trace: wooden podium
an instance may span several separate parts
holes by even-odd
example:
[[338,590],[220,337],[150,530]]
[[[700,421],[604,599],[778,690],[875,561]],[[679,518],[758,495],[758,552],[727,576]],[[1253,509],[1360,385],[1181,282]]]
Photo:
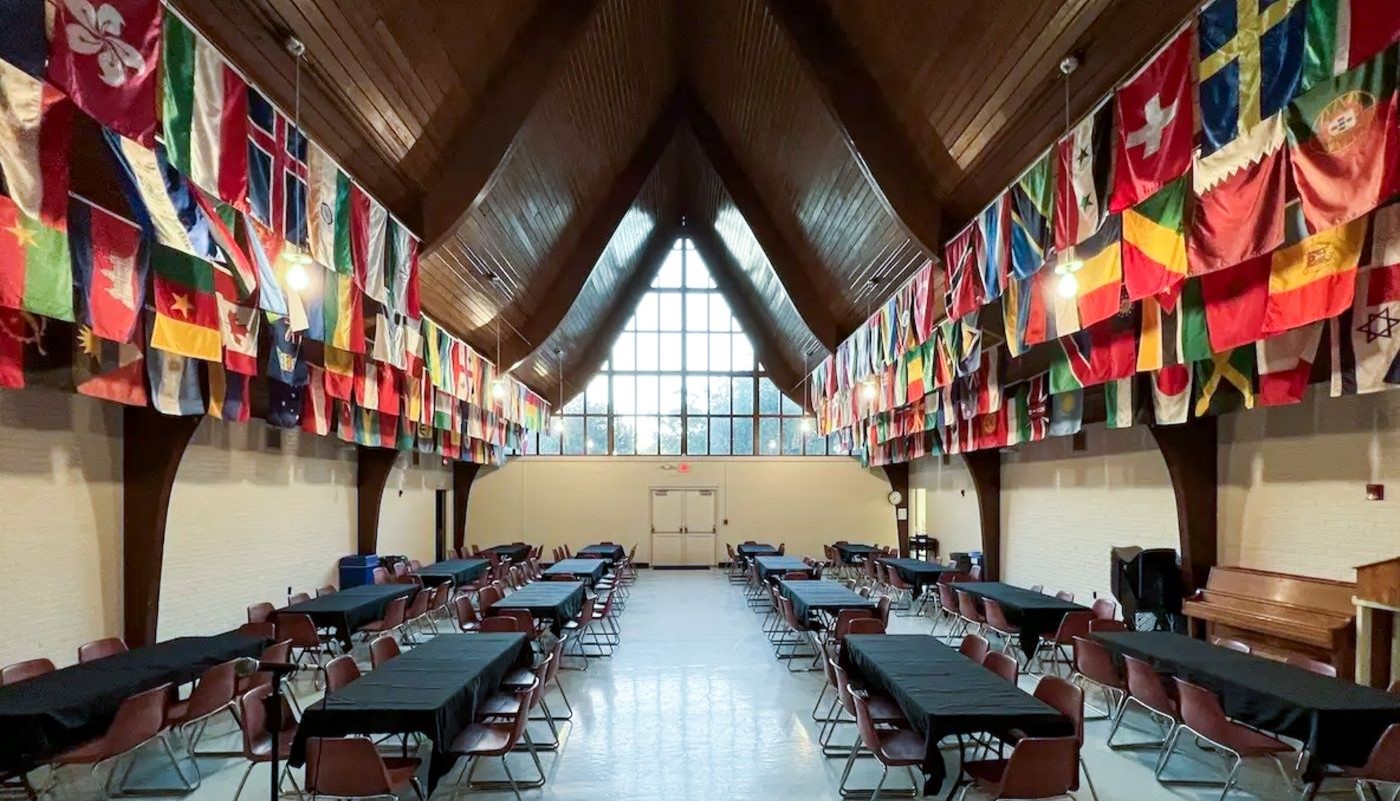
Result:
[[1357,684],[1383,687],[1400,678],[1400,628],[1395,624],[1400,614],[1400,556],[1357,567],[1357,589],[1353,601],[1357,610],[1357,646],[1355,670]]

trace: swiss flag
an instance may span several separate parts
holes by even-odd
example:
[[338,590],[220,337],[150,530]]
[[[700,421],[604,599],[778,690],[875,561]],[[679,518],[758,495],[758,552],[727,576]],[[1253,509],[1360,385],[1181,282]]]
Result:
[[76,105],[105,126],[149,148],[155,146],[157,69],[160,58],[163,11],[161,0],[66,0],[55,4],[56,10],[49,56],[48,79],[72,98]]
[[1146,67],[1117,91],[1114,98],[1118,122],[1116,137],[1116,161],[1110,212],[1120,212],[1137,204],[1186,171],[1191,163],[1193,128],[1191,92],[1191,47],[1194,41],[1189,26],[1159,52]]

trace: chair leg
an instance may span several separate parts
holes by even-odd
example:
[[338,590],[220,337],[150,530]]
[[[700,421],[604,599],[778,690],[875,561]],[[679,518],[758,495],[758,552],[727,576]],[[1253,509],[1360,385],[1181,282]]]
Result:
[[238,785],[235,795],[231,801],[239,801],[239,799],[246,783],[253,769],[258,764],[250,761]]
[[1093,782],[1091,775],[1081,753],[1078,758],[1080,766],[1093,801],[1098,801],[1098,797]]

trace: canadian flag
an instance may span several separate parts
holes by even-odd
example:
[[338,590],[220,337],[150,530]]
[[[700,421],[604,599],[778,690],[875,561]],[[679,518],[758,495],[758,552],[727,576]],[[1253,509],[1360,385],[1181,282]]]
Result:
[[1120,212],[1148,198],[1163,186],[1186,172],[1191,163],[1193,128],[1191,96],[1191,47],[1194,40],[1190,27],[1183,30],[1140,71],[1117,91],[1114,98],[1118,120],[1113,192],[1110,201],[1110,212]]

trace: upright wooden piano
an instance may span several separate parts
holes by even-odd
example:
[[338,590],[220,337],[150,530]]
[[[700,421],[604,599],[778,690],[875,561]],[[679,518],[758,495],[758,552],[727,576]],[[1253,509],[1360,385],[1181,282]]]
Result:
[[1291,655],[1299,655],[1333,664],[1341,677],[1352,677],[1356,648],[1355,607],[1353,603],[1356,587],[1354,583],[1327,580],[1235,567],[1212,567],[1206,587],[1183,604],[1183,612],[1189,618],[1193,635],[1240,640],[1247,644],[1259,655],[1282,660]]

